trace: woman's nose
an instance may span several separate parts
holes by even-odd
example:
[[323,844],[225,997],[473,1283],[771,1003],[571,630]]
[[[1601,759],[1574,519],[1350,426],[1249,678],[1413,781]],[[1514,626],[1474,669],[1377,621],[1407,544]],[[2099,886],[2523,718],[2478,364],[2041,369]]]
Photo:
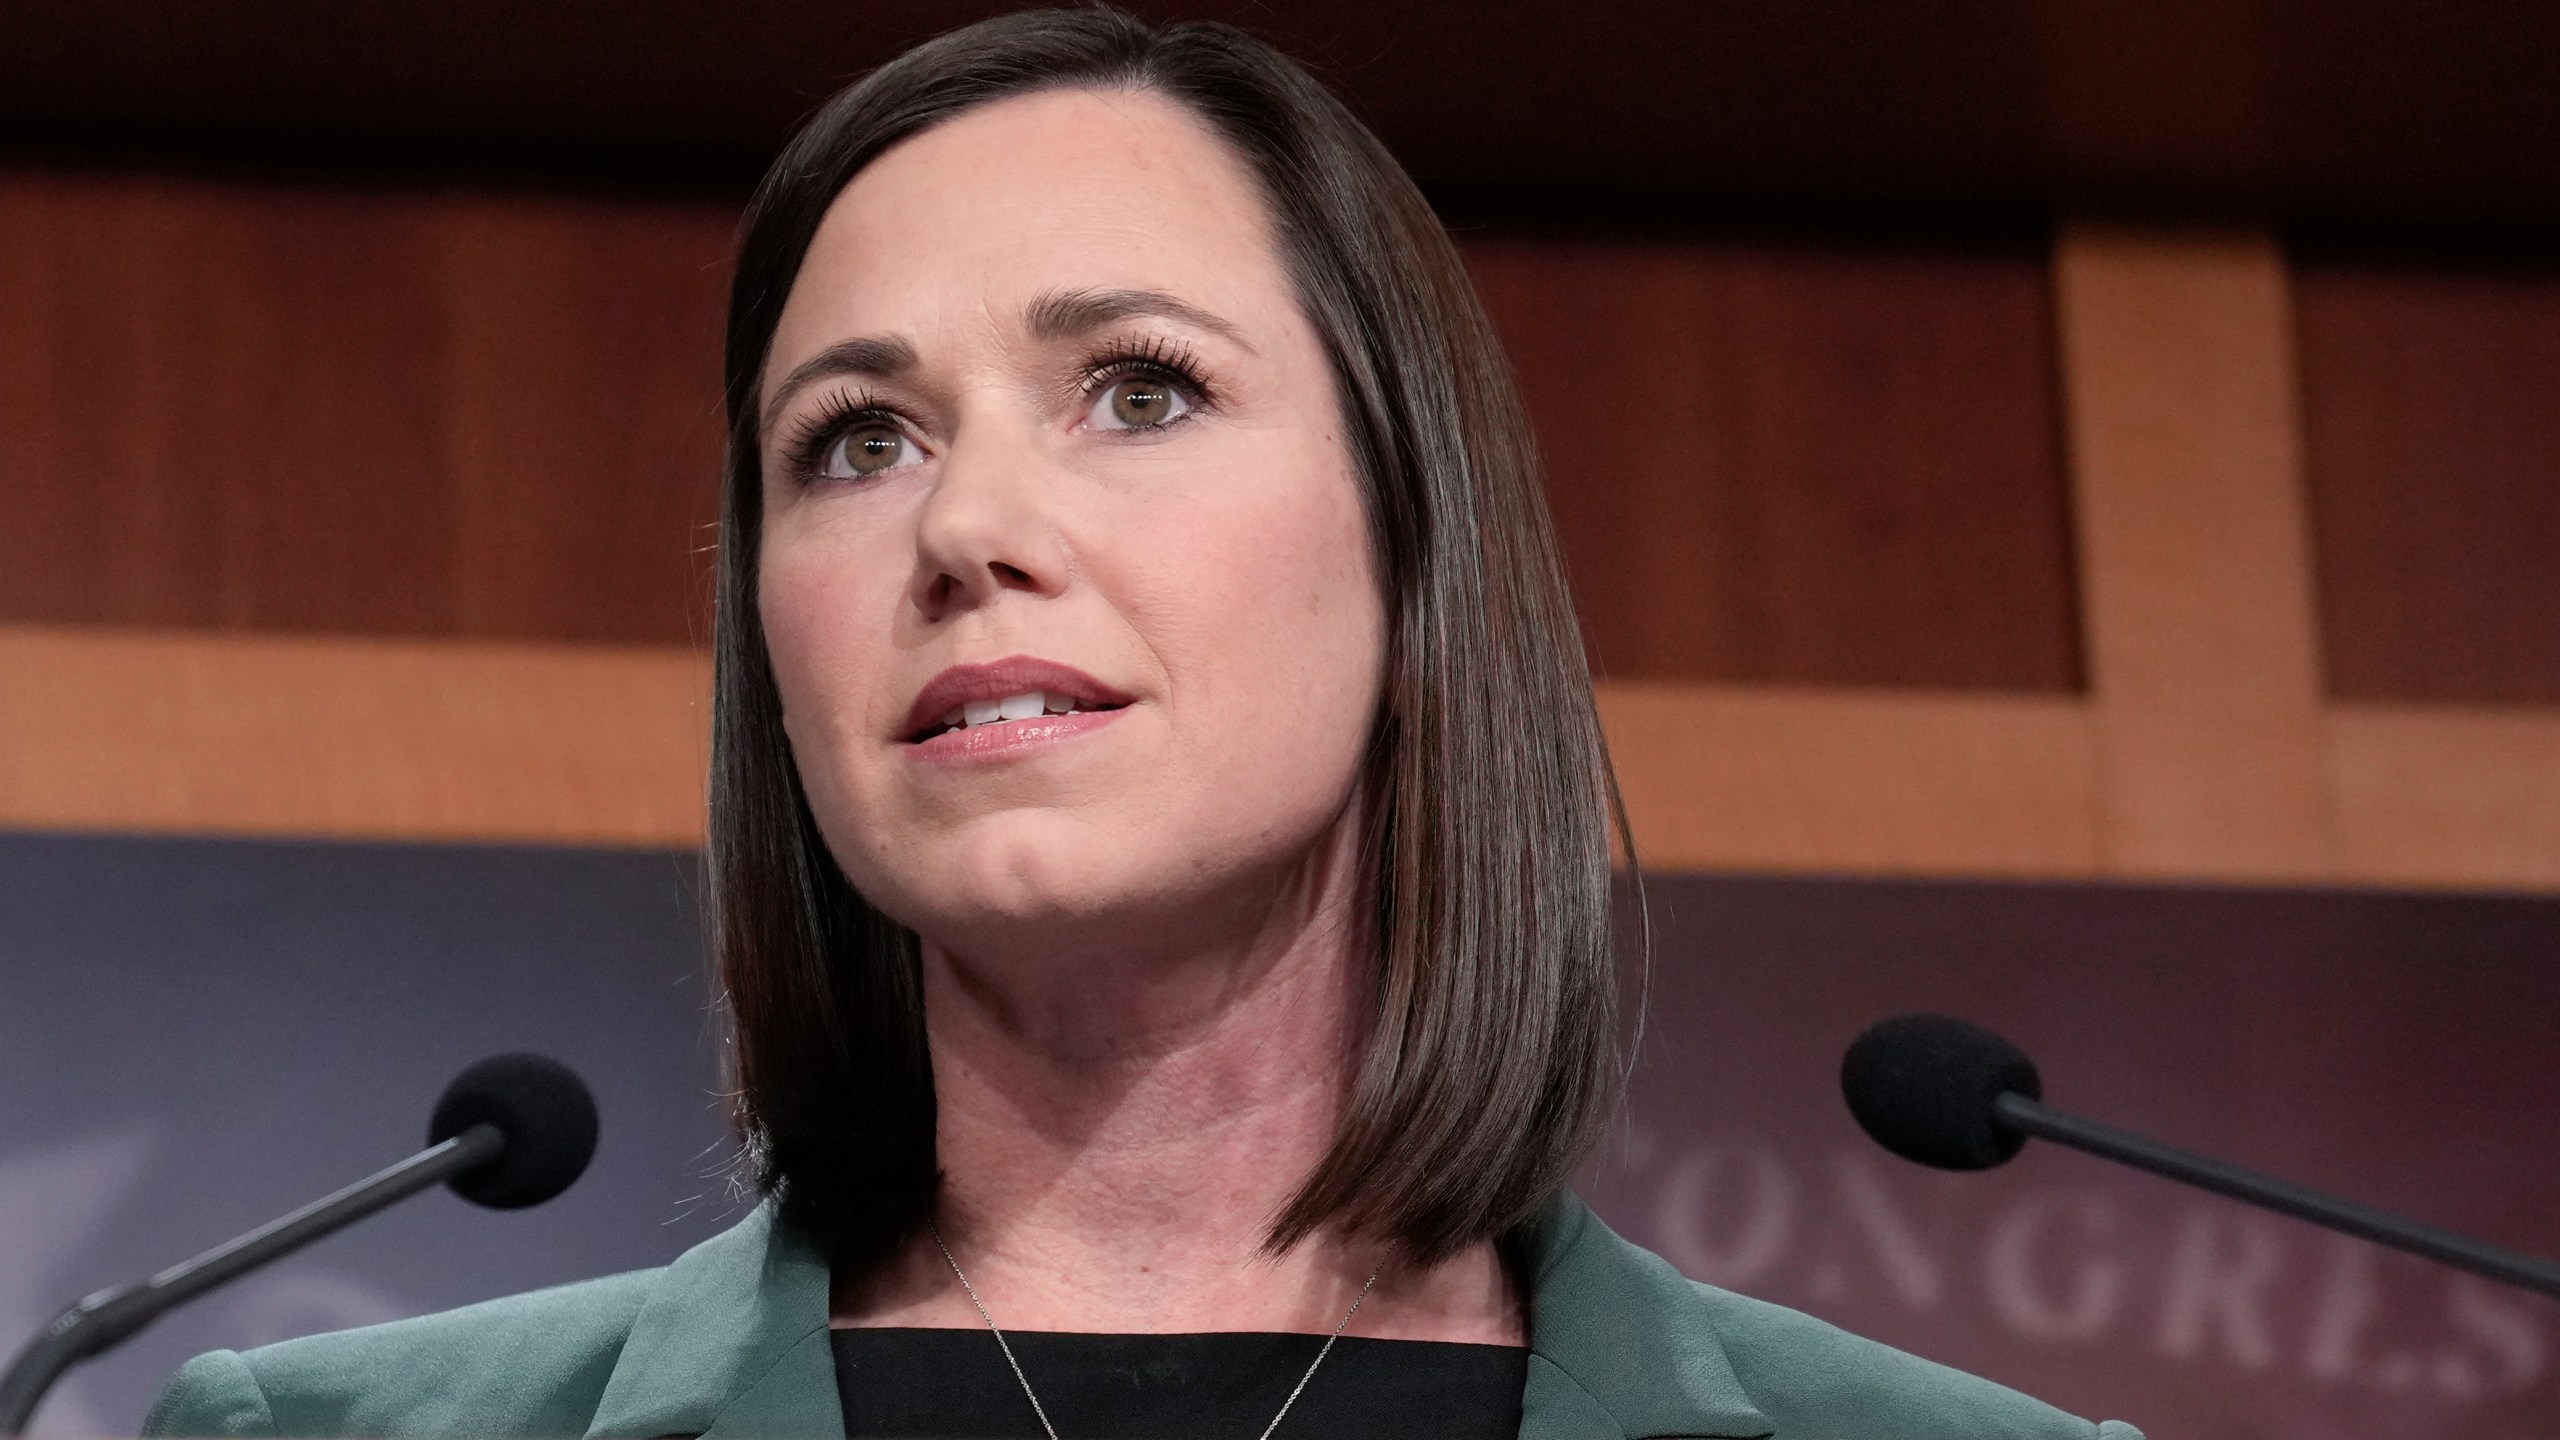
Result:
[[1044,482],[1042,459],[1029,446],[1000,444],[991,437],[973,437],[973,443],[953,445],[944,455],[933,485],[916,516],[917,560],[913,600],[929,620],[938,620],[990,603],[1008,591],[1036,597],[1056,594],[1067,578],[1067,549],[1050,505],[1055,489]]

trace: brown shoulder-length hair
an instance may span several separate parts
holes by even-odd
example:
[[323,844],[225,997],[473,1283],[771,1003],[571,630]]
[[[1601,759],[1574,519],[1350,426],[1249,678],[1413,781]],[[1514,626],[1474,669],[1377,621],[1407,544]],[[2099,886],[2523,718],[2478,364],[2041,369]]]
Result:
[[1515,1228],[1559,1188],[1616,1099],[1618,989],[1610,912],[1613,834],[1626,839],[1523,406],[1460,258],[1423,196],[1381,144],[1317,81],[1267,44],[1219,23],[1152,27],[1108,7],[1016,13],[957,30],[910,50],[831,99],[797,134],[765,177],[744,219],[726,336],[727,473],[721,529],[710,848],[715,951],[733,1015],[738,1116],[760,1186],[852,1258],[879,1254],[923,1222],[937,1185],[934,1085],[925,1036],[917,939],[853,889],[825,849],[792,760],[758,609],[760,378],[781,312],[824,211],[854,176],[894,144],[974,107],[1030,92],[1069,87],[1152,92],[1186,107],[1231,145],[1260,183],[1299,300],[1327,349],[1380,563],[1390,633],[1383,698],[1363,779],[1375,1006],[1338,1135],[1269,1232],[1280,1248],[1327,1227],[1393,1241],[1426,1262]]

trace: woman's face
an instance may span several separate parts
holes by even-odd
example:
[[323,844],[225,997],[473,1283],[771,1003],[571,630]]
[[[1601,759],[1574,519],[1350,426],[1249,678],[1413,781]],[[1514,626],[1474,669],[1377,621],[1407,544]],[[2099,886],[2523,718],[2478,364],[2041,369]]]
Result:
[[871,902],[947,950],[1038,954],[1199,943],[1221,926],[1251,926],[1347,808],[1378,704],[1386,627],[1361,498],[1320,339],[1299,307],[1256,185],[1237,158],[1185,110],[1153,95],[1070,90],[1010,99],[968,113],[895,147],[862,172],[828,210],[787,302],[764,373],[761,610],[797,767],[832,854]]

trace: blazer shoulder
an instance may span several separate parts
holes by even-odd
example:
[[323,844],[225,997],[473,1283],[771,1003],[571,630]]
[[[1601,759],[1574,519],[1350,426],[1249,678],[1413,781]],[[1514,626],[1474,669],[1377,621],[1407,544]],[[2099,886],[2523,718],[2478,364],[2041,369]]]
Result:
[[144,1426],[147,1436],[579,1436],[586,1431],[641,1306],[662,1270],[643,1270],[516,1295],[406,1320],[291,1340],[244,1352],[218,1351],[193,1359],[174,1376]]
[[1698,1283],[1697,1290],[1739,1380],[1775,1427],[1779,1440],[1847,1440],[1889,1436],[1896,1440],[2142,1440],[2141,1432],[2119,1421],[2094,1424],[2004,1386],[1850,1333],[1801,1312]]

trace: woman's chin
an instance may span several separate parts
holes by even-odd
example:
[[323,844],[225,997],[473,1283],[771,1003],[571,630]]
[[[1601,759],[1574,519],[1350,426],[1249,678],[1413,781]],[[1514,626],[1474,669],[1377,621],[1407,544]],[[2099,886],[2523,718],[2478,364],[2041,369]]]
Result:
[[1218,885],[1209,875],[1180,866],[1131,864],[1126,856],[1089,853],[1013,857],[1004,866],[962,867],[902,897],[900,920],[944,952],[985,962],[1030,963],[1044,968],[1077,961],[1125,962],[1157,949],[1186,950],[1212,944],[1248,908],[1235,903],[1241,879]]
[[1143,869],[1103,845],[1068,843],[1063,837],[984,836],[933,848],[943,853],[905,856],[903,872],[882,885],[866,888],[883,910],[928,938],[967,951],[1022,943],[1055,945],[1112,928],[1156,901]]

